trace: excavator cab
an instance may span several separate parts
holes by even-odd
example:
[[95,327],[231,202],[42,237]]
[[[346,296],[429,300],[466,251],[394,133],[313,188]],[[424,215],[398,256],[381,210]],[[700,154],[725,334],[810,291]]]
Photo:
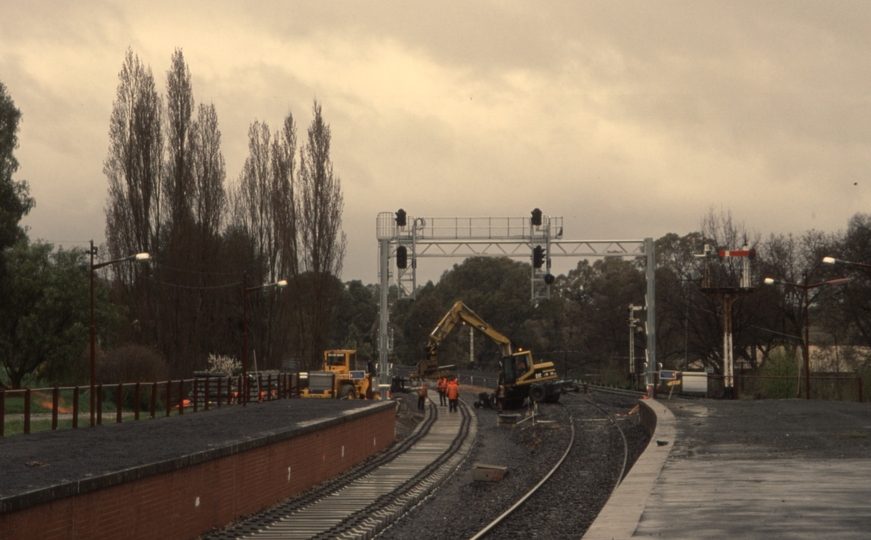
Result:
[[523,351],[503,358],[502,365],[505,384],[514,384],[520,378],[529,372],[532,365],[531,353],[528,351]]

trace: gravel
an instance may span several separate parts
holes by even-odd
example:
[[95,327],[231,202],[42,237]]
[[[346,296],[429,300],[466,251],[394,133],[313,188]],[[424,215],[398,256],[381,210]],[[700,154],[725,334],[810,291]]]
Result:
[[[623,440],[603,412],[588,403],[587,399],[602,406],[612,414],[627,415],[638,402],[635,398],[601,393],[563,396],[561,405],[541,405],[534,426],[529,420],[514,428],[497,426],[497,412],[488,408],[475,409],[478,419],[477,441],[469,457],[449,481],[397,523],[382,533],[378,539],[441,539],[446,536],[464,538],[473,536],[511,506],[543,478],[563,455],[571,435],[569,413],[575,416],[575,445],[560,470],[513,516],[491,533],[492,538],[524,537],[529,538],[578,538],[589,526],[613,490],[624,459]],[[648,442],[637,413],[618,419],[628,439],[630,466]],[[509,467],[502,482],[475,482],[470,478],[473,465],[478,462]],[[471,404],[481,389],[465,385],[462,399]]]

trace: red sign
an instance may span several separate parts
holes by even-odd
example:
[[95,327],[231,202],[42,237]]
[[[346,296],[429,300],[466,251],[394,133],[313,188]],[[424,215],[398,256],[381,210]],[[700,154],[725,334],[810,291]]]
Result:
[[720,250],[718,253],[720,258],[731,257],[748,257],[752,259],[755,258],[756,252],[755,248],[748,250]]

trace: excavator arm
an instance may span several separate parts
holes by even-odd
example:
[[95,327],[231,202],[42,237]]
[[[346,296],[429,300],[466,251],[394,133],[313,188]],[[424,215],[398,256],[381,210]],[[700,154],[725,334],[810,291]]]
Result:
[[463,321],[477,329],[500,347],[503,357],[512,355],[513,345],[510,339],[494,329],[469,308],[464,305],[462,301],[457,301],[430,334],[426,348],[427,361],[420,366],[421,376],[430,375],[438,371],[438,350],[441,343],[447,336],[458,322]]

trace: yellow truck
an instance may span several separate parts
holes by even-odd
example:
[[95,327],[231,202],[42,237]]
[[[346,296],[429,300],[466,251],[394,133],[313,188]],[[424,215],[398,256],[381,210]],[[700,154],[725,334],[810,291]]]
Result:
[[379,392],[373,392],[372,378],[374,374],[374,365],[364,365],[364,369],[357,369],[357,350],[330,350],[324,351],[324,365],[322,371],[312,371],[307,374],[308,385],[300,391],[300,397],[307,398],[371,399],[380,397]]

